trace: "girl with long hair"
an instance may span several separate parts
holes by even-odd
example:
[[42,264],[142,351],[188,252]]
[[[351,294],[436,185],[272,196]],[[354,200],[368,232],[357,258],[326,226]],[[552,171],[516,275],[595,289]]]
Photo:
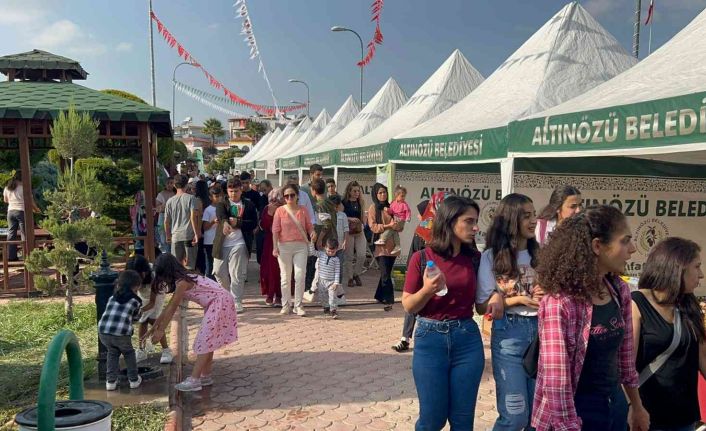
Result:
[[352,181],[347,184],[343,198],[344,212],[348,218],[350,242],[346,248],[343,269],[343,275],[342,280],[349,287],[362,286],[362,282],[360,276],[362,272],[366,254],[367,243],[363,229],[363,222],[364,200],[362,194],[361,187],[357,181]]
[[[395,246],[393,238],[388,238],[385,244],[376,244],[374,254],[380,269],[380,277],[375,295],[375,299],[384,305],[384,311],[391,311],[394,300],[394,290],[392,282],[392,271],[394,264],[399,252],[393,253]],[[384,231],[393,229],[401,231],[400,226],[386,210],[389,206],[388,197],[388,191],[387,187],[377,182],[372,189],[371,196],[373,203],[368,210],[368,224],[373,234],[373,243],[376,242]]]
[[[473,430],[476,398],[484,365],[484,356],[482,342],[478,326],[472,319],[473,307],[476,302],[476,271],[480,258],[475,242],[480,208],[475,202],[465,197],[451,196],[440,205],[433,224],[431,241],[424,250],[416,252],[410,260],[406,275],[402,303],[407,313],[417,314],[417,328],[414,335],[415,340],[412,367],[415,384],[419,399],[419,418],[416,424],[416,430],[440,431],[448,421],[452,430]],[[441,271],[433,278],[428,277],[426,269],[431,262]],[[475,305],[479,312],[483,312],[483,306]],[[445,287],[446,293],[440,296]]]
[[204,314],[200,328],[194,340],[193,349],[197,356],[191,375],[174,387],[180,391],[199,391],[204,386],[213,385],[212,371],[214,351],[237,340],[237,318],[234,299],[230,292],[219,285],[216,281],[190,272],[171,254],[163,254],[158,256],[153,265],[154,275],[152,290],[155,294],[172,293],[171,299],[146,335],[151,337],[154,344],[163,337],[167,326],[183,300],[194,302],[204,308]]
[[[275,209],[272,227],[273,250],[272,255],[278,259],[281,282],[282,308],[279,314],[286,315],[292,312],[302,317],[306,315],[303,305],[303,299],[308,253],[308,245],[311,240],[314,230],[308,211],[304,206],[299,205],[299,187],[294,184],[289,184],[283,187],[282,193],[285,204]],[[291,285],[292,280],[292,271],[294,271],[294,277],[295,295],[292,309]]]
[[525,195],[513,193],[507,196],[500,201],[486,236],[486,248],[481,259],[478,279],[479,287],[478,302],[497,304],[492,311],[494,315],[491,338],[492,365],[496,388],[498,416],[493,430],[521,430],[529,426],[535,381],[526,374],[522,365],[523,353],[537,335],[537,311],[542,293],[535,284],[537,257],[539,246],[535,238],[536,216],[532,200]]
[[569,185],[564,185],[555,187],[552,193],[548,204],[542,210],[537,218],[537,225],[535,235],[538,242],[542,245],[546,243],[549,237],[556,227],[559,224],[565,219],[579,213],[582,208],[581,192],[576,187]]
[[539,253],[538,280],[545,292],[539,308],[539,358],[536,390],[533,404],[532,425],[539,431],[558,429],[576,430],[583,429],[600,430],[625,429],[625,423],[615,424],[615,387],[621,383],[630,403],[628,421],[631,430],[649,430],[649,416],[642,404],[638,389],[638,379],[634,359],[631,298],[629,287],[619,277],[631,256],[636,250],[626,218],[618,208],[606,205],[591,207],[579,214],[564,220],[553,233],[552,239]]
[[[703,314],[693,293],[703,276],[701,265],[700,248],[695,242],[673,236],[662,241],[653,248],[645,262],[638,286],[640,290],[632,292],[633,336],[635,345],[636,365],[641,381],[640,396],[646,409],[649,413],[651,427],[661,430],[694,430],[694,424],[700,419],[697,389],[697,372],[706,375],[706,332],[704,328]],[[649,377],[645,370],[656,358],[670,347],[678,323],[681,327],[681,335],[675,349],[663,364]]]

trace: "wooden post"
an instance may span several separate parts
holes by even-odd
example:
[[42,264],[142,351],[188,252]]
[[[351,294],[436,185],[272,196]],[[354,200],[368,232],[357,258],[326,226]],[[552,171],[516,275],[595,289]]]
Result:
[[143,173],[143,178],[145,201],[145,209],[147,221],[147,234],[144,245],[144,256],[152,263],[155,258],[155,225],[154,214],[155,190],[153,186],[154,182],[154,173],[155,169],[152,155],[148,123],[140,123],[139,128],[139,141],[142,151]]
[[[33,206],[32,184],[31,183],[32,175],[30,163],[30,144],[28,136],[28,120],[17,120],[17,132],[19,141],[20,159],[20,163],[22,174],[22,178],[24,209],[25,238],[23,258],[26,261],[29,254],[35,247]],[[28,294],[33,286],[33,278],[25,266],[24,277],[25,284]]]

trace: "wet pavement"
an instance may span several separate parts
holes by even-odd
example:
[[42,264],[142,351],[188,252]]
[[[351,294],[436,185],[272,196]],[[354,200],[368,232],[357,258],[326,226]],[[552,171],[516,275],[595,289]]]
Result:
[[159,365],[160,354],[156,353],[151,355],[147,360],[138,363],[138,367],[150,367],[155,370],[162,370],[161,376],[157,377],[143,378],[143,382],[139,388],[130,390],[128,381],[119,381],[118,388],[116,391],[106,391],[104,381],[98,381],[97,374],[88,380],[84,381],[84,398],[91,400],[98,400],[110,402],[114,406],[134,405],[149,402],[154,402],[167,404],[169,391],[168,381],[169,365]]
[[[251,263],[246,291],[245,312],[238,315],[240,340],[215,354],[214,375],[215,385],[183,397],[187,423],[190,416],[193,430],[366,430],[413,429],[418,413],[418,403],[411,372],[412,352],[398,354],[390,348],[399,339],[403,318],[402,306],[398,303],[390,313],[372,299],[377,280],[375,270],[363,275],[363,287],[347,288],[348,306],[341,307],[339,321],[324,316],[319,306],[306,306],[307,317],[279,316],[279,310],[265,306],[257,285],[257,264]],[[490,430],[497,415],[488,344],[486,339],[486,365],[479,392],[474,430]],[[189,308],[190,343],[196,333],[202,312],[196,308]]]

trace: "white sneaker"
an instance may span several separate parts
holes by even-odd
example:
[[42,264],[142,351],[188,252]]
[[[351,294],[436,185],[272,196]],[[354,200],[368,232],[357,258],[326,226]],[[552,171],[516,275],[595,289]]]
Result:
[[301,307],[294,307],[294,312],[295,312],[297,316],[303,317],[306,316],[306,313],[303,307],[299,306]]
[[211,376],[207,376],[203,377],[203,375],[200,380],[202,388],[204,386],[209,386],[213,385],[214,381],[212,377]]
[[138,375],[138,379],[135,381],[130,381],[129,384],[131,389],[138,389],[142,382],[142,377]]
[[245,311],[244,306],[243,308],[242,302],[238,301],[236,301],[235,308],[237,313],[241,313]]
[[291,308],[289,304],[286,304],[282,306],[282,307],[279,314],[283,315],[287,315],[291,313]]
[[117,380],[113,382],[106,381],[106,390],[109,391],[115,391],[117,388]]
[[162,350],[162,353],[160,359],[160,364],[169,364],[171,363],[173,359],[173,355],[170,348],[166,348]]
[[147,359],[148,358],[148,354],[147,353],[144,349],[137,349],[135,352],[137,362],[141,362]]
[[386,243],[386,241],[382,239],[380,239],[376,241],[373,243],[376,245],[385,245]]
[[393,254],[397,254],[401,253],[401,248],[398,246],[397,246],[393,248],[390,253]]
[[200,391],[202,388],[202,384],[200,379],[195,379],[189,376],[182,382],[175,385],[175,389],[179,391],[186,392]]

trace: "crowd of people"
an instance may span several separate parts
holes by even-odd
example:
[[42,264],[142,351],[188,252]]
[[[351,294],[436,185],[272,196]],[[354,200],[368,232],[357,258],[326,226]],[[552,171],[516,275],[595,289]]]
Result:
[[[402,339],[391,348],[405,353],[414,339],[412,370],[420,405],[416,430],[441,430],[448,422],[452,430],[473,430],[475,406],[485,361],[480,329],[472,319],[475,312],[492,321],[490,348],[498,415],[493,430],[694,430],[699,418],[697,375],[706,375],[706,337],[704,314],[693,292],[703,277],[699,245],[687,239],[671,237],[657,244],[647,258],[637,288],[633,289],[621,278],[635,248],[626,216],[613,206],[603,205],[582,208],[580,190],[569,185],[556,188],[538,218],[533,200],[523,194],[511,193],[500,201],[489,226],[483,252],[476,247],[480,206],[470,199],[441,191],[417,205],[419,221],[409,253],[402,299],[405,316]],[[163,231],[159,245],[166,251],[154,263],[149,299],[136,293],[145,282],[144,274],[121,274],[110,314],[100,327],[121,329],[100,336],[115,354],[130,349],[117,337],[132,334],[113,322],[121,309],[128,322],[144,300],[150,301],[142,313],[158,308],[159,295],[174,294],[168,305],[140,328],[141,340],[162,341],[166,324],[183,298],[204,306],[204,318],[195,343],[197,361],[192,374],[176,388],[192,392],[212,383],[211,370],[214,350],[237,340],[237,313],[241,313],[247,264],[254,247],[258,253],[260,290],[266,304],[281,308],[280,313],[305,316],[304,297],[317,294],[325,315],[338,319],[346,288],[361,285],[360,275],[366,249],[371,250],[380,271],[374,298],[389,312],[395,300],[391,272],[400,253],[399,234],[413,216],[403,187],[395,187],[392,197],[385,185],[374,184],[367,209],[358,183],[351,181],[340,195],[333,179],[323,180],[323,168],[313,165],[307,185],[300,187],[296,175],[279,188],[262,181],[254,191],[249,173],[201,187],[198,179],[190,189],[188,177],[177,175],[157,199]],[[109,385],[117,361],[109,358]]]

